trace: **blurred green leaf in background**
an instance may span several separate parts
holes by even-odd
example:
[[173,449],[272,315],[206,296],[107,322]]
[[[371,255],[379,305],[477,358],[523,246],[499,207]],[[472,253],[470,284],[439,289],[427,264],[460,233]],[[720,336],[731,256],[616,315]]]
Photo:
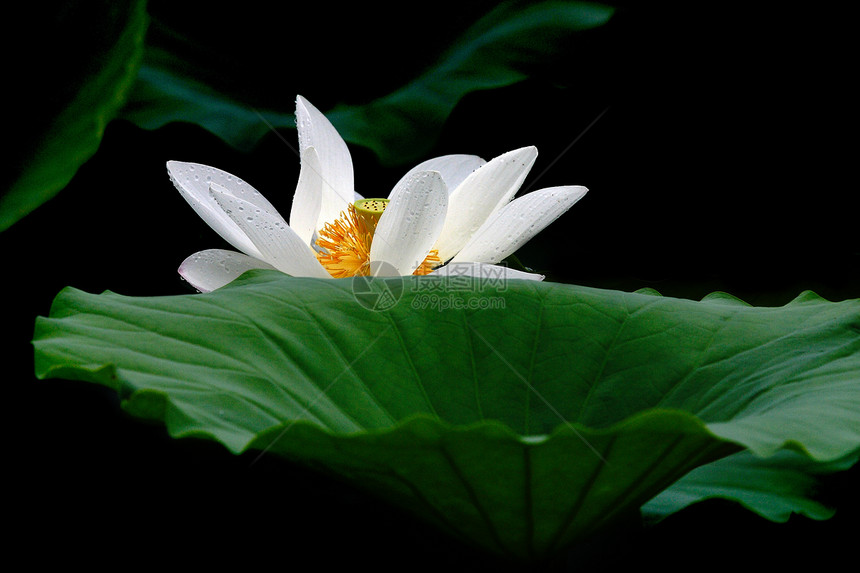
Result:
[[5,137],[14,143],[4,176],[0,183],[0,231],[4,230],[63,189],[79,169],[98,149],[107,124],[115,117],[129,96],[144,54],[144,39],[149,19],[144,0],[117,2],[80,2],[60,3],[60,9],[52,12],[44,6],[39,14],[13,22],[15,26],[22,26],[31,50],[18,46],[28,57],[15,57],[12,76],[18,78],[12,94],[17,105],[12,106],[11,130]]
[[[44,32],[53,49],[42,53],[52,86],[61,85],[59,93],[38,84],[25,86],[25,99],[32,90],[51,93],[46,106],[29,105],[45,125],[35,131],[30,121],[20,122],[17,140],[27,142],[19,149],[13,178],[0,189],[0,231],[9,226],[60,191],[98,147],[107,122],[119,116],[149,130],[174,122],[196,123],[239,150],[250,152],[268,132],[295,128],[294,97],[303,89],[293,81],[294,92],[273,108],[271,99],[252,95],[267,88],[267,75],[290,77],[293,60],[304,57],[304,47],[282,43],[276,52],[260,54],[254,65],[257,81],[225,81],[230,75],[224,59],[213,55],[212,45],[228,51],[236,48],[231,30],[241,27],[241,19],[227,28],[202,26],[203,36],[155,20],[143,46],[148,19],[144,0],[131,3],[72,3],[56,17],[55,30]],[[406,83],[363,104],[340,104],[328,115],[345,140],[371,149],[383,164],[406,165],[425,157],[457,102],[467,93],[512,85],[556,60],[569,49],[572,34],[606,24],[614,9],[595,3],[550,1],[536,2],[509,1],[497,5],[447,45],[433,46],[440,51],[424,56],[433,62],[423,70],[410,69],[408,60],[397,60]],[[374,77],[387,71],[370,67],[362,84],[374,84]],[[398,56],[412,46],[402,47],[393,42],[383,48]],[[332,72],[325,66],[310,73],[323,78]],[[264,16],[249,10],[246,15],[258,21]],[[56,61],[56,50],[73,50]],[[333,57],[338,57],[342,48],[331,47]],[[73,56],[73,65],[57,69]],[[325,37],[336,37],[336,28],[330,29]],[[283,61],[282,67],[272,67],[271,61]],[[90,33],[95,29],[107,32],[102,35]]]

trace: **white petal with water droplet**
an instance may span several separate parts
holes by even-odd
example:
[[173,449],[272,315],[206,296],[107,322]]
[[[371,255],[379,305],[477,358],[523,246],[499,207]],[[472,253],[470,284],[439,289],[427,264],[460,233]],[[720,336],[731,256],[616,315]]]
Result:
[[537,149],[533,147],[524,147],[503,154],[493,159],[472,173],[451,193],[448,213],[443,229],[435,246],[443,262],[453,257],[465,244],[490,215],[509,202],[519,189],[537,157]]
[[448,195],[444,181],[438,172],[429,171],[415,173],[401,180],[394,188],[389,196],[390,200],[377,225],[370,251],[371,268],[376,274],[378,263],[386,263],[383,268],[395,270],[401,275],[411,275],[425,259],[442,229],[447,211]]
[[290,215],[289,225],[304,242],[311,246],[321,206],[322,182],[320,172],[321,168],[319,158],[315,148],[307,147],[301,151],[301,171],[292,203]]
[[254,269],[275,269],[271,265],[260,260],[238,252],[220,249],[209,249],[192,254],[183,261],[178,270],[179,274],[196,289],[202,292],[210,292],[228,284],[245,272]]
[[497,263],[514,252],[539,232],[555,220],[586,194],[587,189],[581,185],[547,188],[532,192],[514,200],[492,215],[461,250],[452,258],[451,262],[472,262]]
[[485,160],[475,155],[456,154],[437,157],[425,161],[417,165],[404,175],[404,177],[410,176],[414,173],[424,171],[436,171],[440,173],[448,189],[449,195],[474,171],[486,164]]
[[335,220],[354,200],[354,177],[351,156],[346,144],[327,118],[316,108],[301,96],[297,96],[296,111],[297,127],[300,151],[313,146],[318,153],[320,164],[320,174],[323,192],[319,217],[317,221],[317,229],[323,228],[324,224]]
[[210,166],[195,163],[168,161],[167,166],[169,177],[181,194],[201,218],[224,239],[238,249],[249,255],[259,257],[260,253],[253,244],[229,216],[227,216],[211,195],[209,191],[210,184],[217,184],[233,195],[244,199],[264,209],[274,209],[268,201],[253,187],[234,175]]
[[298,236],[275,210],[261,209],[246,201],[231,195],[218,185],[212,184],[211,193],[217,202],[250,239],[262,256],[260,258],[282,272],[294,276],[302,276],[322,278],[331,278],[329,274],[319,263],[311,247]]

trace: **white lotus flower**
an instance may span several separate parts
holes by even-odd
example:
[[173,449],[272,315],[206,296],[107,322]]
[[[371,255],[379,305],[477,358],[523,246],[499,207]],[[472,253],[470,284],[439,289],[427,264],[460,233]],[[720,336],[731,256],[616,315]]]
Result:
[[189,256],[181,265],[178,272],[199,291],[217,290],[250,269],[275,269],[295,277],[337,278],[361,275],[459,274],[540,280],[544,277],[496,265],[570,208],[588,191],[582,186],[548,187],[513,199],[537,157],[536,147],[526,147],[505,153],[488,162],[474,155],[450,155],[430,159],[413,168],[396,184],[387,199],[363,199],[354,189],[352,160],[346,144],[325,116],[299,95],[296,111],[300,156],[300,173],[288,221],[256,189],[234,175],[205,165],[175,161],[167,162],[169,177],[186,200],[209,225],[240,252],[212,248]]

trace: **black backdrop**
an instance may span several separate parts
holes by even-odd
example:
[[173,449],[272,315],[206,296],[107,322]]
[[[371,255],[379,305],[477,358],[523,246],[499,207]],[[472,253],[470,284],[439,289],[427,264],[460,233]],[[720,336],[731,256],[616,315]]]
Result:
[[[488,158],[523,145],[536,145],[541,153],[526,187],[581,183],[592,189],[585,199],[519,253],[521,260],[558,281],[629,290],[649,286],[667,295],[696,298],[723,289],[755,304],[783,304],[807,288],[833,300],[860,297],[860,256],[854,200],[852,107],[846,92],[849,76],[845,15],[820,8],[802,13],[711,6],[697,9],[635,4],[622,7],[610,23],[575,40],[581,57],[558,62],[553,70],[511,87],[467,95],[454,110],[433,153],[475,153]],[[242,176],[278,205],[289,205],[299,162],[277,136],[269,136],[251,155],[236,152],[196,126],[177,123],[151,133],[119,120],[109,125],[100,149],[59,196],[0,235],[6,308],[4,350],[7,420],[6,473],[15,479],[6,492],[14,545],[32,562],[220,565],[331,566],[372,565],[382,568],[493,570],[504,566],[334,480],[273,457],[233,456],[211,442],[169,439],[163,429],[125,416],[112,392],[80,382],[34,379],[29,341],[35,316],[47,314],[52,299],[63,286],[133,295],[190,293],[175,271],[186,254],[221,244],[174,191],[163,167],[168,158],[208,163]],[[193,21],[195,33],[224,35],[233,58],[225,63],[225,82],[233,72],[262,82],[261,104],[290,103],[299,92],[323,110],[339,102],[360,103],[399,85],[409,70],[475,16],[481,6],[438,5],[425,14],[353,7],[341,19],[328,7],[289,8],[283,20],[254,25],[253,12],[183,11],[154,1],[152,14],[180,27]],[[837,517],[822,523],[794,517],[788,524],[772,524],[728,502],[707,502],[678,513],[654,529],[633,531],[570,559],[593,571],[650,564],[678,572],[698,563],[716,566],[832,565],[854,554],[845,541],[860,521],[856,468],[823,481],[821,496],[838,504]],[[405,168],[382,167],[368,150],[352,148],[359,192],[385,194]],[[402,51],[385,49],[415,41],[414,61],[400,62]]]

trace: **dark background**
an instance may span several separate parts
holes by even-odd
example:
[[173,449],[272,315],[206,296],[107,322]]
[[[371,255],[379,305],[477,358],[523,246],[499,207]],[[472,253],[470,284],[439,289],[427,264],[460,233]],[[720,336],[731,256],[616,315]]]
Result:
[[[844,13],[821,7],[800,12],[717,6],[699,7],[634,3],[622,7],[608,25],[573,39],[576,54],[509,88],[469,94],[455,108],[432,155],[469,152],[489,158],[522,145],[537,145],[540,155],[525,188],[581,183],[592,190],[581,202],[518,253],[521,260],[557,281],[628,290],[651,286],[666,295],[695,298],[722,289],[754,304],[783,304],[807,288],[833,300],[860,297],[860,253],[855,202],[854,103],[849,100],[850,63]],[[34,318],[48,313],[52,299],[64,286],[142,296],[191,292],[175,272],[184,256],[222,243],[191,210],[169,183],[163,163],[172,159],[212,164],[245,178],[286,212],[298,172],[298,160],[278,136],[268,136],[252,154],[238,153],[198,127],[178,123],[150,133],[120,120],[110,123],[100,149],[59,196],[0,235],[6,305],[4,349],[8,416],[6,472],[15,479],[6,500],[17,546],[32,564],[55,562],[169,565],[375,566],[382,569],[494,570],[505,567],[364,494],[283,460],[231,455],[215,443],[167,438],[164,429],[126,417],[112,392],[84,383],[33,378],[30,340]],[[369,101],[402,84],[489,4],[444,4],[418,12],[370,6],[289,8],[283,20],[262,19],[250,7],[180,11],[161,1],[149,7],[156,19],[209,39],[214,54],[225,59],[223,81],[248,81],[262,106],[291,107],[297,92],[324,110],[336,104]],[[677,572],[702,563],[717,567],[812,565],[829,567],[853,557],[860,516],[856,469],[823,480],[821,495],[838,506],[837,516],[822,523],[794,517],[786,524],[772,524],[728,502],[707,502],[678,513],[653,529],[637,530],[570,559],[588,571],[650,565]],[[352,147],[359,192],[384,196],[407,167],[384,167],[367,150]],[[282,135],[294,144],[294,131]]]

